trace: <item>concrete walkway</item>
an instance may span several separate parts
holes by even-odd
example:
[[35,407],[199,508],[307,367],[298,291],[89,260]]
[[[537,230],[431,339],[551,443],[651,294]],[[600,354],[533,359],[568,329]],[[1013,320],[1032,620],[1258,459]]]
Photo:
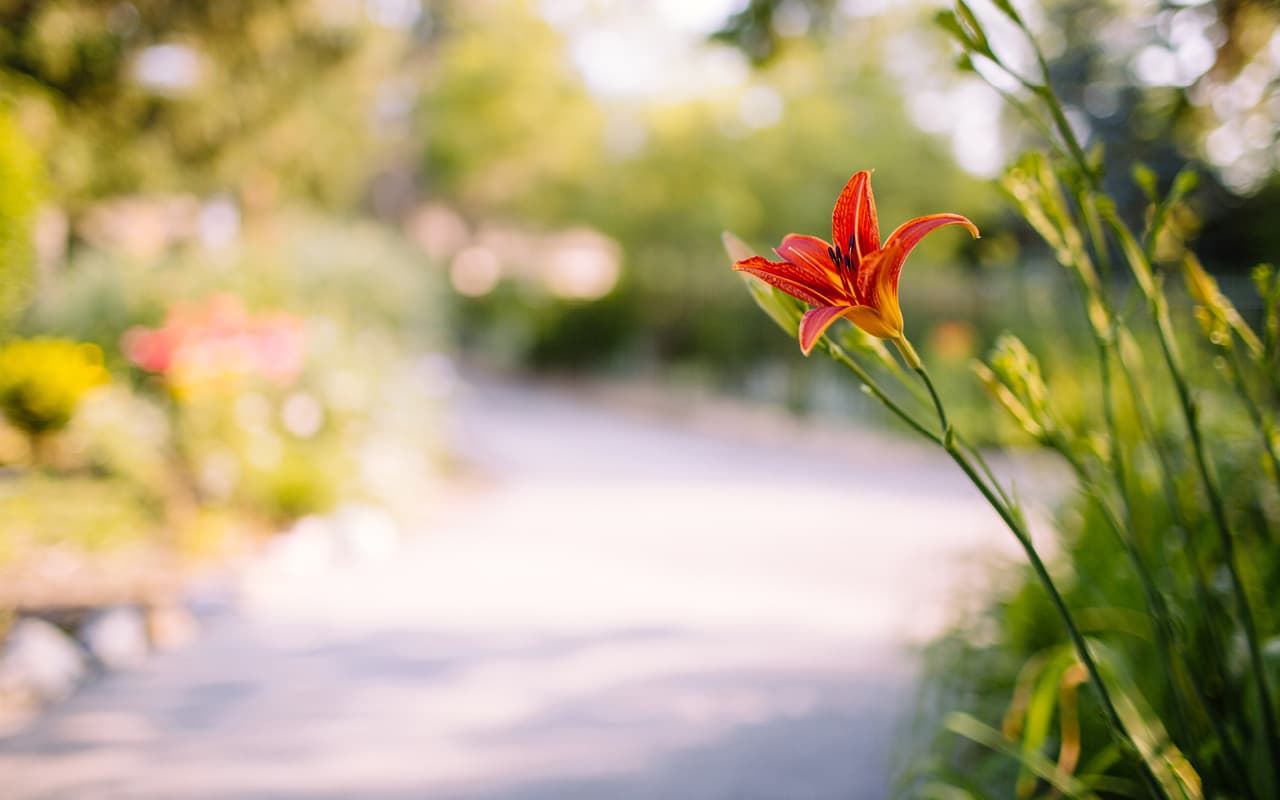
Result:
[[909,708],[912,666],[906,646],[939,629],[965,584],[977,580],[973,554],[1012,553],[998,521],[952,467],[933,453],[867,431],[796,428],[778,416],[715,408],[670,419],[559,391],[481,382],[459,399],[455,440],[477,477],[458,490],[422,487],[434,521],[392,553],[349,559],[264,559],[247,570],[233,609],[210,617],[197,643],[98,681],[21,733],[0,742],[0,798],[426,798],[430,800],[877,800],[885,796],[903,711]]

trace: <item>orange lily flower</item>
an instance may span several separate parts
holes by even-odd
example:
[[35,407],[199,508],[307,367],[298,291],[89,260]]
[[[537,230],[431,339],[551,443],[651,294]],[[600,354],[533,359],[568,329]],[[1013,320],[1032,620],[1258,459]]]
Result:
[[736,262],[733,269],[753,275],[813,307],[805,313],[798,328],[801,351],[807,356],[830,325],[842,316],[873,336],[894,341],[909,361],[919,362],[903,335],[903,320],[898,297],[899,277],[905,258],[926,234],[940,227],[957,224],[965,226],[976,239],[980,235],[976,226],[963,215],[944,213],[915,218],[901,225],[881,244],[875,203],[870,182],[870,171],[856,172],[842,191],[834,207],[832,223],[833,245],[815,236],[789,234],[775,251],[784,261],[773,262],[759,256]]

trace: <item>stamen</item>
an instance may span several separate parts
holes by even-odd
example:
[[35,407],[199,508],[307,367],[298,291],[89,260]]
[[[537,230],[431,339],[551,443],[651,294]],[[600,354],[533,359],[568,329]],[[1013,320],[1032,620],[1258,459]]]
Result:
[[845,267],[853,268],[851,264],[844,263],[844,255],[833,247],[829,247],[828,252],[833,264],[841,279],[842,285],[847,295],[852,298],[854,295]]
[[848,261],[852,284],[854,288],[851,292],[855,299],[859,300],[857,293],[857,277],[859,262],[857,254],[856,234],[849,237],[848,248],[845,256]]

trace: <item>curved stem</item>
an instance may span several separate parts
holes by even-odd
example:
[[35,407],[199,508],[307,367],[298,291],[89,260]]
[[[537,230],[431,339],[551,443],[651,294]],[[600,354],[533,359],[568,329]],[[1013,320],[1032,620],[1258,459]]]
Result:
[[948,423],[945,408],[923,364],[915,368],[933,397],[944,433],[942,444],[946,451],[995,510],[1019,542],[1039,581],[1048,594],[1064,625],[1078,657],[1088,673],[1093,687],[1102,705],[1113,734],[1123,745],[1139,756],[1138,761],[1142,766],[1144,777],[1154,795],[1160,797],[1166,796],[1150,767],[1126,729],[1084,637],[1057,586],[1040,556],[1020,515],[999,496],[961,449]]
[[915,369],[928,389],[930,395],[933,400],[941,428],[945,437],[950,430],[950,426],[945,409],[933,383],[924,367],[920,366]]
[[831,357],[851,370],[868,392],[915,431],[936,444],[941,444],[942,440],[896,402],[868,375],[865,370],[840,347],[828,339],[824,339],[826,348]]
[[[1254,614],[1242,579],[1235,547],[1236,536],[1230,524],[1219,484],[1208,457],[1199,423],[1197,407],[1182,369],[1163,293],[1148,297],[1155,322],[1162,353],[1172,378],[1188,432],[1195,463],[1208,497],[1211,512],[1219,537],[1223,560],[1229,574],[1234,599],[1248,648],[1251,670],[1261,712],[1262,730],[1271,759],[1273,775],[1280,769],[1280,746],[1271,694]],[[1117,219],[1112,225],[1122,225]]]
[[944,446],[948,453],[961,468],[997,512],[1018,541],[1042,586],[1048,594],[1067,631],[1076,653],[1089,675],[1091,685],[1102,706],[1113,735],[1124,747],[1137,756],[1146,784],[1155,797],[1167,797],[1146,759],[1141,757],[1139,749],[1126,729],[1084,637],[1023,524],[1012,511],[1004,506],[961,451],[955,445]]
[[1280,459],[1272,442],[1273,425],[1271,420],[1267,419],[1249,391],[1245,381],[1243,367],[1236,347],[1233,343],[1226,348],[1229,355],[1228,371],[1233,385],[1262,439],[1262,445],[1272,467],[1273,477],[1280,490]]
[[[1126,527],[1103,488],[1063,440],[1056,440],[1050,445],[1070,466],[1080,484],[1098,509],[1124,551],[1140,581],[1148,610],[1153,618],[1156,642],[1162,657],[1171,668],[1170,680],[1175,714],[1182,741],[1194,741],[1190,731],[1186,705],[1178,686],[1178,676],[1191,674],[1184,658],[1179,657],[1175,627],[1168,604],[1153,580],[1130,528]],[[1224,748],[1227,759],[1231,761],[1234,768],[1243,770],[1243,762],[1211,707],[1198,682],[1190,680],[1188,684]],[[1132,526],[1132,516],[1126,503],[1126,516]]]
[[[1187,517],[1177,489],[1178,476],[1169,454],[1161,443],[1151,410],[1146,402],[1133,366],[1126,360],[1124,348],[1117,347],[1117,365],[1125,381],[1143,438],[1149,441],[1162,473],[1161,485],[1187,562],[1196,599],[1205,611],[1204,619],[1214,643],[1222,642],[1226,638],[1216,622],[1215,603],[1201,562],[1191,524]],[[1205,695],[1202,681],[1191,680],[1191,685],[1207,719],[1222,745],[1231,772],[1243,778],[1248,775],[1244,759],[1234,738],[1224,726],[1219,714],[1213,713],[1211,699]],[[1226,682],[1225,669],[1217,649],[1211,647],[1209,655],[1211,667],[1222,682]],[[1252,784],[1245,777],[1243,787],[1249,797],[1257,798]]]
[[977,464],[989,484],[999,495],[1002,501],[1014,512],[1020,514],[1017,505],[1001,485],[993,470],[977,447],[970,443],[960,434],[956,433],[955,438],[958,444],[965,449]]

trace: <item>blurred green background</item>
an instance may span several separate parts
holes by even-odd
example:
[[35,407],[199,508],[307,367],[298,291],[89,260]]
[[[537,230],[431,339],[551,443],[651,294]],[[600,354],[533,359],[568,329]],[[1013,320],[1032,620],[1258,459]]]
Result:
[[[834,193],[853,170],[877,167],[876,186],[885,223],[935,211],[956,210],[976,219],[985,233],[981,247],[952,236],[929,242],[911,261],[906,306],[914,334],[961,364],[1020,314],[1053,312],[1057,278],[986,181],[1030,138],[977,77],[959,72],[929,4],[788,0],[628,3],[561,0],[465,3],[373,0],[228,1],[215,4],[11,2],[1,7],[0,88],[4,96],[5,230],[38,222],[40,290],[19,331],[56,330],[55,313],[104,346],[140,310],[112,307],[102,287],[74,290],[94,268],[140,283],[196,250],[239,249],[291,231],[300,215],[319,225],[366,219],[412,242],[411,269],[447,288],[436,305],[409,316],[435,322],[444,344],[497,366],[639,375],[749,392],[804,408],[819,403],[782,340],[750,319],[747,299],[725,267],[716,236],[729,228],[762,250],[789,231],[824,233]],[[1210,179],[1185,227],[1200,232],[1205,263],[1235,276],[1276,250],[1275,107],[1275,14],[1262,3],[1052,3],[1034,8],[1079,124],[1091,144],[1105,144],[1115,190],[1140,209],[1127,166],[1140,158],[1166,179],[1186,160],[1200,164]],[[5,305],[14,317],[30,263],[16,233],[7,235]],[[86,308],[68,309],[66,296],[77,292]]]
[[[102,480],[169,528],[175,507],[199,529],[205,510],[235,507],[270,524],[380,489],[346,480],[377,420],[388,426],[387,392],[349,389],[407,380],[429,394],[454,361],[505,371],[589,375],[736,395],[812,413],[882,418],[828,365],[798,359],[795,344],[761,322],[719,246],[719,232],[730,229],[762,251],[791,231],[826,235],[832,199],[852,171],[873,167],[883,223],[949,210],[974,218],[985,237],[933,236],[912,257],[903,286],[907,323],[976,441],[1017,437],[991,413],[967,367],[1005,328],[1027,329],[1060,398],[1083,397],[1077,362],[1089,353],[1082,317],[1060,303],[1065,281],[989,180],[1035,137],[976,76],[960,69],[928,3],[863,0],[715,0],[634,4],[611,0],[289,0],[204,2],[0,2],[0,336],[53,338],[90,344],[111,380],[87,399],[109,397],[127,423],[88,409],[47,370],[12,378],[0,459],[19,483],[32,465]],[[1266,3],[1050,2],[1030,7],[1081,135],[1109,163],[1108,182],[1131,216],[1143,208],[1128,171],[1140,159],[1164,182],[1186,161],[1203,171],[1203,188],[1176,222],[1247,314],[1256,314],[1244,270],[1280,249],[1277,228],[1277,11]],[[287,381],[236,361],[230,379],[185,386],[175,366],[130,356],[128,343],[149,330],[175,360],[206,358],[205,347],[249,347],[282,314],[304,342]],[[32,396],[60,395],[67,424],[24,430]],[[147,456],[108,443],[110,430],[155,417]],[[309,422],[291,433],[283,410],[288,403]],[[420,461],[448,460],[425,442]],[[216,306],[237,297],[229,318]]]
[[[969,364],[1012,328],[1039,354],[1056,403],[1068,423],[1097,417],[1091,340],[1066,278],[991,180],[1039,135],[956,57],[930,3],[880,0],[340,0],[0,0],[0,610],[38,598],[68,550],[84,560],[83,583],[109,593],[122,559],[162,557],[180,565],[233,552],[247,540],[352,502],[397,507],[452,461],[439,426],[458,369],[657,384],[665,390],[726,393],[804,413],[886,421],[835,366],[809,360],[757,312],[721,248],[720,233],[730,229],[762,252],[792,231],[827,236],[832,202],[851,173],[872,168],[882,224],[946,210],[973,218],[984,238],[938,234],[913,253],[901,285],[908,332],[936,374],[959,426],[978,444],[1028,441],[989,406]],[[1262,313],[1247,271],[1280,252],[1280,9],[1265,0],[1047,0],[1021,5],[1044,44],[1073,127],[1106,167],[1106,187],[1126,217],[1139,222],[1147,204],[1130,173],[1142,161],[1164,186],[1188,163],[1201,174],[1200,189],[1172,221],[1251,323]],[[991,599],[990,612],[934,648],[935,674],[972,670],[934,685],[949,703],[995,716],[1050,623],[1021,573]],[[1280,501],[1250,473],[1255,455],[1224,388],[1205,392],[1212,441],[1223,446],[1235,515],[1262,531]],[[1114,574],[1115,555],[1080,502],[1061,511],[1065,556],[1082,577],[1071,600],[1130,609],[1137,591]],[[1262,588],[1280,572],[1271,538],[1250,540]],[[997,781],[1012,778],[1010,763],[981,762]],[[1191,369],[1212,376],[1214,359],[1198,350]],[[1158,540],[1164,519],[1154,512],[1144,538]],[[971,766],[979,759],[959,745],[950,760]],[[1151,397],[1161,420],[1173,401]]]

